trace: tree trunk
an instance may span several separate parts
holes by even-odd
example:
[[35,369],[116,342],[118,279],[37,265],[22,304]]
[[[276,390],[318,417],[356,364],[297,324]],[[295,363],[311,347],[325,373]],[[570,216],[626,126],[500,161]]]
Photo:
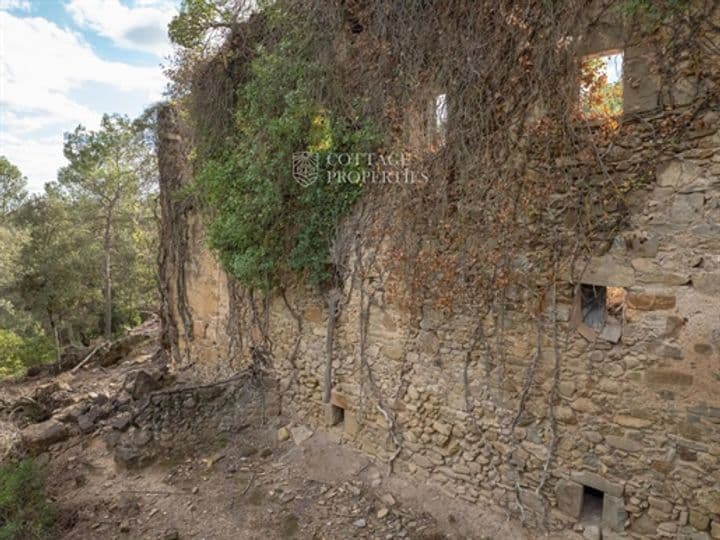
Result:
[[109,341],[112,337],[112,282],[111,259],[112,233],[111,220],[111,214],[109,211],[106,216],[104,238],[104,250],[105,260],[104,277],[105,315],[105,339]]
[[59,335],[59,330],[56,324],[51,323],[53,330],[55,344],[56,354],[56,360],[58,365],[60,364],[62,356]]

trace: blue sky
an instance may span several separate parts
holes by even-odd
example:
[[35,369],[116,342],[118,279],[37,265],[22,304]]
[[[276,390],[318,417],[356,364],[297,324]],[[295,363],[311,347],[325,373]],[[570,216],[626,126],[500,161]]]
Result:
[[0,153],[20,168],[27,177],[31,191],[41,191],[44,183],[55,179],[58,168],[66,164],[62,152],[63,133],[81,124],[91,128],[97,127],[102,114],[115,112],[135,116],[161,98],[166,85],[161,66],[166,63],[171,50],[166,31],[167,24],[177,10],[178,0],[0,0]]

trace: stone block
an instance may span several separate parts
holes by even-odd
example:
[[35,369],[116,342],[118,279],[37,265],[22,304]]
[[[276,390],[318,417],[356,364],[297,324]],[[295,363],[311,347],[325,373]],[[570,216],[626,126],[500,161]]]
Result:
[[360,426],[357,420],[356,414],[352,411],[348,410],[345,410],[344,417],[344,431],[347,435],[355,437],[360,431]]
[[45,450],[51,445],[64,440],[68,438],[69,433],[64,424],[53,419],[50,419],[40,423],[32,424],[23,429],[20,434],[23,442],[34,452],[40,452]]
[[703,171],[695,164],[679,160],[673,160],[664,163],[657,168],[656,177],[659,186],[664,187],[671,187],[676,189],[680,189],[693,183],[703,176]]
[[679,346],[666,344],[667,343],[650,343],[647,347],[648,352],[662,358],[669,358],[677,360],[681,360],[683,357],[683,351]]
[[[709,488],[705,488],[697,492],[696,496],[700,505],[710,513],[715,514],[720,514],[720,491],[716,486]],[[720,522],[716,522],[720,527]]]
[[624,287],[632,287],[635,283],[635,274],[633,268],[629,266],[621,264],[609,256],[595,257],[590,260],[586,268],[584,262],[578,261],[575,276],[580,276],[579,281],[586,284],[601,286]]
[[625,523],[628,518],[628,515],[624,507],[624,501],[622,497],[610,495],[606,493],[603,499],[603,505],[601,525],[604,530],[606,528],[615,532],[622,532],[625,527]]
[[651,507],[655,508],[664,513],[669,514],[673,511],[673,504],[667,500],[661,499],[657,497],[650,496],[648,499],[648,503]]
[[312,437],[313,433],[310,429],[305,426],[300,425],[290,428],[290,432],[293,440],[298,446],[311,437]]
[[613,482],[595,473],[586,471],[572,473],[572,480],[585,486],[587,486],[601,491],[610,496],[621,497],[624,491],[624,483]]
[[693,383],[693,376],[686,373],[674,370],[648,370],[645,375],[645,380],[648,385],[653,386],[691,386]]
[[720,419],[720,407],[711,406],[706,403],[702,403],[702,404],[694,406],[688,407],[688,412],[694,415],[707,416],[705,417],[716,419]]
[[648,510],[648,515],[654,520],[658,522],[665,522],[671,519],[671,515],[651,507]]
[[663,337],[676,337],[679,335],[680,331],[687,321],[684,318],[676,316],[668,316],[666,321],[666,325]]
[[676,297],[673,295],[664,295],[648,293],[644,293],[628,292],[626,299],[628,307],[635,309],[644,311],[673,309],[676,305]]
[[282,427],[278,429],[277,434],[277,438],[278,442],[282,442],[290,438],[290,434],[289,430],[285,427]]
[[693,193],[691,194],[679,194],[675,196],[670,212],[670,218],[675,222],[683,224],[689,223],[702,217],[705,197],[703,193]]
[[430,469],[433,467],[433,463],[425,456],[421,454],[414,454],[412,457],[413,462],[418,466],[423,469]]
[[614,415],[613,422],[624,427],[627,427],[635,429],[640,429],[648,427],[653,424],[653,421],[648,419],[638,418],[626,415]]
[[612,317],[608,316],[606,321],[599,335],[599,339],[612,343],[618,343],[622,335],[622,324],[616,320]]
[[570,407],[562,406],[557,406],[555,410],[555,415],[557,420],[562,423],[571,424],[576,424],[577,422],[573,411]]
[[579,483],[568,480],[562,479],[558,481],[556,489],[556,496],[558,509],[565,514],[574,518],[579,518],[582,510],[584,487]]
[[659,102],[660,76],[652,66],[657,64],[654,58],[655,52],[650,48],[637,46],[626,48],[624,56],[623,77],[623,109],[625,114],[644,112],[658,108]]
[[439,340],[435,333],[431,331],[422,331],[418,337],[418,345],[423,353],[432,356],[436,355],[439,352],[440,344]]
[[710,534],[713,539],[720,539],[720,521],[713,521],[711,525],[711,530]]
[[634,533],[644,536],[642,537],[655,535],[657,528],[657,524],[651,517],[646,514],[642,514],[642,515],[632,521],[630,526],[630,530]]
[[383,354],[388,358],[392,360],[401,360],[404,356],[404,349],[403,345],[401,341],[397,341],[386,345],[383,345],[382,350]]
[[583,538],[586,540],[601,540],[601,536],[600,529],[597,525],[589,525],[584,528],[583,533]]
[[584,413],[594,413],[598,411],[597,407],[590,399],[586,398],[579,398],[571,403],[571,407],[576,411]]
[[632,453],[641,451],[643,448],[642,444],[632,439],[626,437],[622,437],[610,435],[606,435],[605,441],[608,445],[612,447],[623,451]]
[[657,255],[659,248],[658,236],[649,234],[644,231],[634,231],[624,235],[625,246],[627,251],[634,257],[651,258],[655,257]]
[[430,306],[425,305],[422,309],[423,316],[420,324],[420,328],[424,330],[433,330],[439,327],[442,323],[444,318],[443,313],[439,311]]
[[685,273],[680,270],[673,270],[664,266],[659,265],[653,261],[643,258],[636,258],[630,262],[636,272],[636,279],[638,283],[645,284],[672,286],[680,286],[689,284],[691,280],[690,273]]
[[713,350],[713,349],[712,345],[705,343],[698,343],[694,344],[693,349],[696,353],[706,356],[712,354]]
[[703,294],[714,296],[720,296],[720,272],[703,272],[701,273],[696,273],[692,275],[692,282],[694,289]]
[[350,409],[350,399],[344,394],[334,389],[331,391],[330,402],[331,404],[344,409]]
[[676,538],[677,528],[678,530],[678,524],[675,522],[665,522],[659,524],[657,532],[660,536],[665,537],[672,538]]
[[452,433],[452,426],[443,422],[435,421],[433,424],[433,430],[443,435],[448,436]]
[[698,510],[691,509],[689,513],[689,522],[691,526],[700,531],[705,531],[708,527],[710,523],[710,519],[708,515]]
[[575,383],[571,381],[563,381],[559,383],[558,389],[561,396],[566,397],[571,397],[575,390]]
[[324,311],[321,307],[317,306],[313,306],[306,309],[303,313],[303,318],[307,321],[316,324],[320,324],[325,320],[325,316]]
[[699,95],[699,88],[698,79],[695,77],[681,77],[673,82],[671,90],[672,103],[677,106],[686,106],[693,102]]
[[519,498],[523,506],[537,513],[538,514],[542,514],[544,511],[544,500],[541,495],[537,495],[534,491],[523,489],[521,489],[519,493]]

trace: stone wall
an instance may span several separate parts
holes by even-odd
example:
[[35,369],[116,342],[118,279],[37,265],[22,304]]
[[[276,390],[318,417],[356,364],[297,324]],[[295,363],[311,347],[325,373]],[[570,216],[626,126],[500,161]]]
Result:
[[[659,110],[660,89],[648,76],[650,50],[617,32],[607,31],[598,50],[625,44],[626,116],[621,129],[627,133],[606,151],[611,175],[642,165],[652,172],[646,188],[633,194],[633,210],[628,227],[615,237],[607,252],[590,260],[576,283],[567,282],[558,293],[557,317],[561,336],[557,402],[549,406],[554,381],[555,353],[549,334],[541,338],[542,353],[521,414],[517,415],[536,348],[534,322],[509,307],[503,360],[485,350],[469,350],[475,321],[461,309],[447,315],[427,305],[419,316],[405,309],[390,292],[374,285],[371,275],[359,287],[350,276],[344,290],[351,291],[339,317],[334,347],[333,391],[329,405],[322,402],[328,316],[321,296],[301,287],[289,287],[285,295],[264,299],[236,289],[205,246],[200,217],[193,213],[183,226],[188,234],[188,257],[169,269],[173,288],[178,264],[183,264],[191,327],[190,332],[174,309],[180,346],[191,366],[210,380],[233,373],[259,350],[269,351],[282,391],[282,402],[306,422],[340,432],[349,443],[467,501],[501,505],[533,527],[554,529],[578,527],[584,510],[595,496],[601,505],[603,538],[634,537],[720,538],[720,252],[720,117],[715,109],[704,112],[682,140],[658,149],[657,128],[684,109]],[[595,332],[581,321],[582,285],[608,288],[619,306],[614,321]],[[494,337],[494,318],[489,316],[485,326],[489,341]],[[691,95],[682,105],[699,98]]]

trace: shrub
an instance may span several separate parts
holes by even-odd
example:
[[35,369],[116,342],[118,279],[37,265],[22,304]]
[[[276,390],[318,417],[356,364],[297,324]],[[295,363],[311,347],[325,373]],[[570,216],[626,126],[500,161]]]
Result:
[[50,341],[42,334],[36,333],[23,337],[9,330],[0,329],[0,379],[21,375],[27,367],[52,361],[53,357],[53,347]]
[[55,510],[47,499],[45,492],[45,476],[41,468],[31,458],[15,463],[10,463],[0,466],[0,540],[24,540],[49,538],[50,533],[55,517]]

